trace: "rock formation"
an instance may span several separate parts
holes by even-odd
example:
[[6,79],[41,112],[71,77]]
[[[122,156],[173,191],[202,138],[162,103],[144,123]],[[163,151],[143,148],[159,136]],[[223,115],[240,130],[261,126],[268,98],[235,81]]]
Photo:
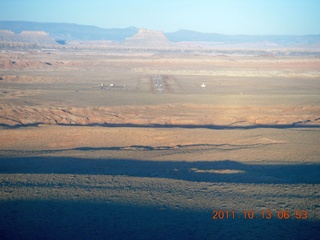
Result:
[[131,37],[126,39],[125,42],[126,45],[134,46],[149,47],[159,47],[163,46],[163,47],[167,46],[170,42],[167,38],[163,33],[159,31],[155,31],[144,29],[140,29],[138,33]]
[[52,37],[47,33],[43,31],[24,31],[19,34],[15,34],[14,32],[7,30],[0,30],[0,42],[13,42],[11,43],[17,42],[24,43],[45,44],[57,44],[53,37]]

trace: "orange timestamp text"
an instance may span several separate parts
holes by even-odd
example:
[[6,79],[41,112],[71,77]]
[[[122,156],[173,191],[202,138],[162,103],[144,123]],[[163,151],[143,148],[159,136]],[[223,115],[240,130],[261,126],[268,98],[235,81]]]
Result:
[[233,210],[216,210],[216,209],[212,211],[212,219],[216,220],[231,219],[247,219],[251,220],[256,219],[264,219],[269,220],[273,218],[283,220],[293,219],[300,220],[306,220],[308,217],[308,212],[305,210],[296,210],[292,211],[286,210],[279,210],[275,211],[267,210],[256,211],[252,210],[244,210],[241,212],[237,212]]

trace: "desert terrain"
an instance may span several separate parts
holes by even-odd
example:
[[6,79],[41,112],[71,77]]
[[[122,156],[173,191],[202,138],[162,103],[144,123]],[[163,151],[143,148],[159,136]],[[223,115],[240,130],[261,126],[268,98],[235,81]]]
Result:
[[[312,55],[289,55],[281,48],[282,54],[234,54],[232,49],[228,54],[216,54],[209,51],[160,50],[124,47],[120,49],[114,47],[97,49],[83,45],[31,50],[0,50],[0,59],[0,235],[1,239],[249,239],[320,239],[320,140],[320,57]],[[219,211],[221,219],[214,219],[214,210]]]

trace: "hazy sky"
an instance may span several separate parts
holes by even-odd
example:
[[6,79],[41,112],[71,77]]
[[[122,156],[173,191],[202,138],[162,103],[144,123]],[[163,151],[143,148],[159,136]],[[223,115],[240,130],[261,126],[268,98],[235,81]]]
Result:
[[140,27],[167,32],[173,32],[181,29],[228,34],[292,34],[296,35],[311,34],[320,34],[320,0],[0,0],[0,5],[1,11],[0,20],[17,20],[47,22],[63,22],[90,25],[94,25],[106,28],[123,28],[131,26]]

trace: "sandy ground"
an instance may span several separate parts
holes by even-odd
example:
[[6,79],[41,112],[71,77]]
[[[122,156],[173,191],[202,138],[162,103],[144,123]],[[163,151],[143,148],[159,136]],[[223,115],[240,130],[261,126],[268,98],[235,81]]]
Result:
[[[320,61],[315,57],[183,56],[162,55],[143,53],[127,55],[90,52],[54,51],[49,54],[47,50],[36,52],[1,52],[0,69],[0,126],[0,235],[1,239],[246,239],[320,239],[320,167],[319,163],[320,109]],[[163,92],[157,92],[152,80],[155,75],[162,77]],[[219,211],[218,219],[213,219],[215,210]],[[107,87],[112,83],[119,88]],[[207,88],[200,88],[203,82]]]

